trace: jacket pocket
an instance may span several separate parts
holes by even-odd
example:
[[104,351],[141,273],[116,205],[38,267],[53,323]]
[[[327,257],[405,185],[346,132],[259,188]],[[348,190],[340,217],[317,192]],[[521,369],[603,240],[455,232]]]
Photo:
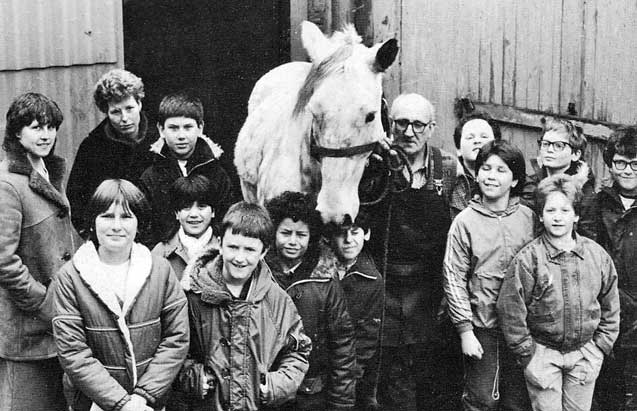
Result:
[[321,376],[305,378],[302,383],[299,387],[298,392],[308,395],[315,394],[321,392],[323,389],[324,384],[323,383],[323,379]]

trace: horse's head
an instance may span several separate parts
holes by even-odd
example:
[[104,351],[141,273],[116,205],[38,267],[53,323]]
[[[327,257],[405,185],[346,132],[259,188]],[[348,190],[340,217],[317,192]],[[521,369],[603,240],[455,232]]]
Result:
[[311,115],[310,145],[316,161],[320,161],[321,187],[317,200],[317,207],[324,221],[341,223],[348,214],[353,221],[359,210],[358,187],[366,161],[375,144],[384,136],[381,120],[382,74],[393,62],[399,49],[395,38],[369,48],[363,45],[354,28],[350,26],[328,38],[312,23],[304,22],[302,26],[302,42],[312,61],[312,67],[299,94],[294,115]]

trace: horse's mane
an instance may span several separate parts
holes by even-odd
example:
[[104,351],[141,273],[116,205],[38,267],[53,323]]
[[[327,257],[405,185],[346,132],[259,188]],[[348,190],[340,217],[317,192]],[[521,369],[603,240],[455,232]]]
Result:
[[326,78],[332,74],[344,68],[344,62],[352,56],[354,46],[361,43],[361,37],[357,34],[353,25],[350,24],[345,26],[343,30],[336,32],[329,40],[340,44],[333,53],[321,61],[313,64],[298,94],[298,98],[293,111],[293,115],[297,115],[301,113],[310,100],[316,89],[321,83]]

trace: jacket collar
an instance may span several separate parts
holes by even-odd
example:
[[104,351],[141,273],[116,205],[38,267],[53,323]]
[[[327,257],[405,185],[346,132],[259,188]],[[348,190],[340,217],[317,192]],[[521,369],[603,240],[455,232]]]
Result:
[[335,277],[335,273],[337,273],[337,260],[331,249],[321,242],[307,252],[301,264],[294,271],[291,278],[285,278],[281,262],[275,250],[271,250],[266,256],[266,261],[269,266],[273,268],[273,272],[275,277],[280,284],[284,283],[285,289],[301,281],[314,280],[328,280]]
[[[541,240],[544,244],[547,250],[550,259],[554,259],[566,252],[565,250],[557,248],[551,241],[547,234],[543,233],[541,237]],[[575,231],[573,232],[576,242],[576,246],[570,251],[576,256],[583,260],[584,258],[584,249],[582,243],[582,238]]]
[[[573,177],[577,185],[581,188],[589,181],[594,185],[594,178],[591,170],[587,163],[581,160],[572,163],[564,173]],[[531,164],[535,174],[535,180],[539,182],[540,181],[548,176],[547,170],[542,164],[540,157],[531,160]]]
[[[222,269],[223,261],[219,251],[212,248],[209,249],[189,264],[184,273],[184,277],[189,276],[189,290],[197,294],[201,294],[201,298],[203,302],[215,305],[222,305],[227,304],[233,301],[232,296],[226,286],[222,276]],[[247,301],[252,302],[257,302],[262,300],[266,295],[272,285],[274,285],[274,280],[269,268],[262,260],[257,266],[253,273],[251,289]]]
[[44,158],[44,162],[49,173],[50,182],[48,181],[34,169],[29,161],[25,152],[7,153],[8,171],[12,173],[21,174],[29,177],[29,186],[32,190],[45,198],[55,204],[66,213],[70,212],[68,202],[61,192],[62,184],[66,169],[65,161],[63,158],[53,155]]
[[366,251],[362,251],[359,255],[356,261],[347,271],[345,275],[358,275],[371,280],[377,280],[379,277],[379,273],[374,262],[371,257]]
[[132,140],[117,133],[111,124],[107,116],[95,131],[100,137],[129,146],[135,146],[139,144],[143,144],[148,138],[150,135],[148,125],[148,120],[144,112],[140,112],[140,119],[139,128],[136,140]]
[[481,214],[491,217],[507,216],[515,212],[519,208],[520,202],[519,197],[515,196],[510,196],[509,201],[507,207],[502,214],[495,213],[495,212],[485,207],[482,202],[482,199],[472,199],[469,204],[469,208],[470,207]]
[[[179,233],[177,231],[168,241],[164,243],[163,251],[163,255],[166,259],[173,255],[178,255],[184,262],[188,262],[189,258],[185,249],[179,237]],[[206,252],[210,248],[218,250],[219,248],[219,241],[213,230],[213,235],[204,251],[202,253]]]
[[[219,159],[223,153],[223,151],[219,145],[214,142],[208,137],[204,135],[200,135],[197,139],[194,152],[187,162],[196,165],[213,161]],[[175,160],[163,137],[159,137],[151,146],[150,151],[158,156],[154,157],[156,162],[164,162],[168,160]]]
[[121,308],[116,295],[112,289],[109,282],[109,276],[100,269],[102,265],[99,261],[99,256],[93,242],[89,241],[81,246],[73,257],[73,263],[83,281],[108,308],[111,311],[118,316],[124,316],[127,314],[150,275],[152,267],[152,257],[150,251],[142,245],[134,243],[131,252],[130,265],[126,283],[126,293],[125,300]]

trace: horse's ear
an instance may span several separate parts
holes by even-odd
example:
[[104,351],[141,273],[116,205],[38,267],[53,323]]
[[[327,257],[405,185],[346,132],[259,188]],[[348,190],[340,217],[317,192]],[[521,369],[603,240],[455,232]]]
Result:
[[376,72],[384,72],[394,61],[397,55],[399,48],[396,39],[390,39],[385,42],[378,50],[375,57],[372,68]]
[[308,21],[303,21],[301,24],[301,37],[302,43],[312,62],[320,62],[330,53],[330,42],[322,32],[315,24]]

